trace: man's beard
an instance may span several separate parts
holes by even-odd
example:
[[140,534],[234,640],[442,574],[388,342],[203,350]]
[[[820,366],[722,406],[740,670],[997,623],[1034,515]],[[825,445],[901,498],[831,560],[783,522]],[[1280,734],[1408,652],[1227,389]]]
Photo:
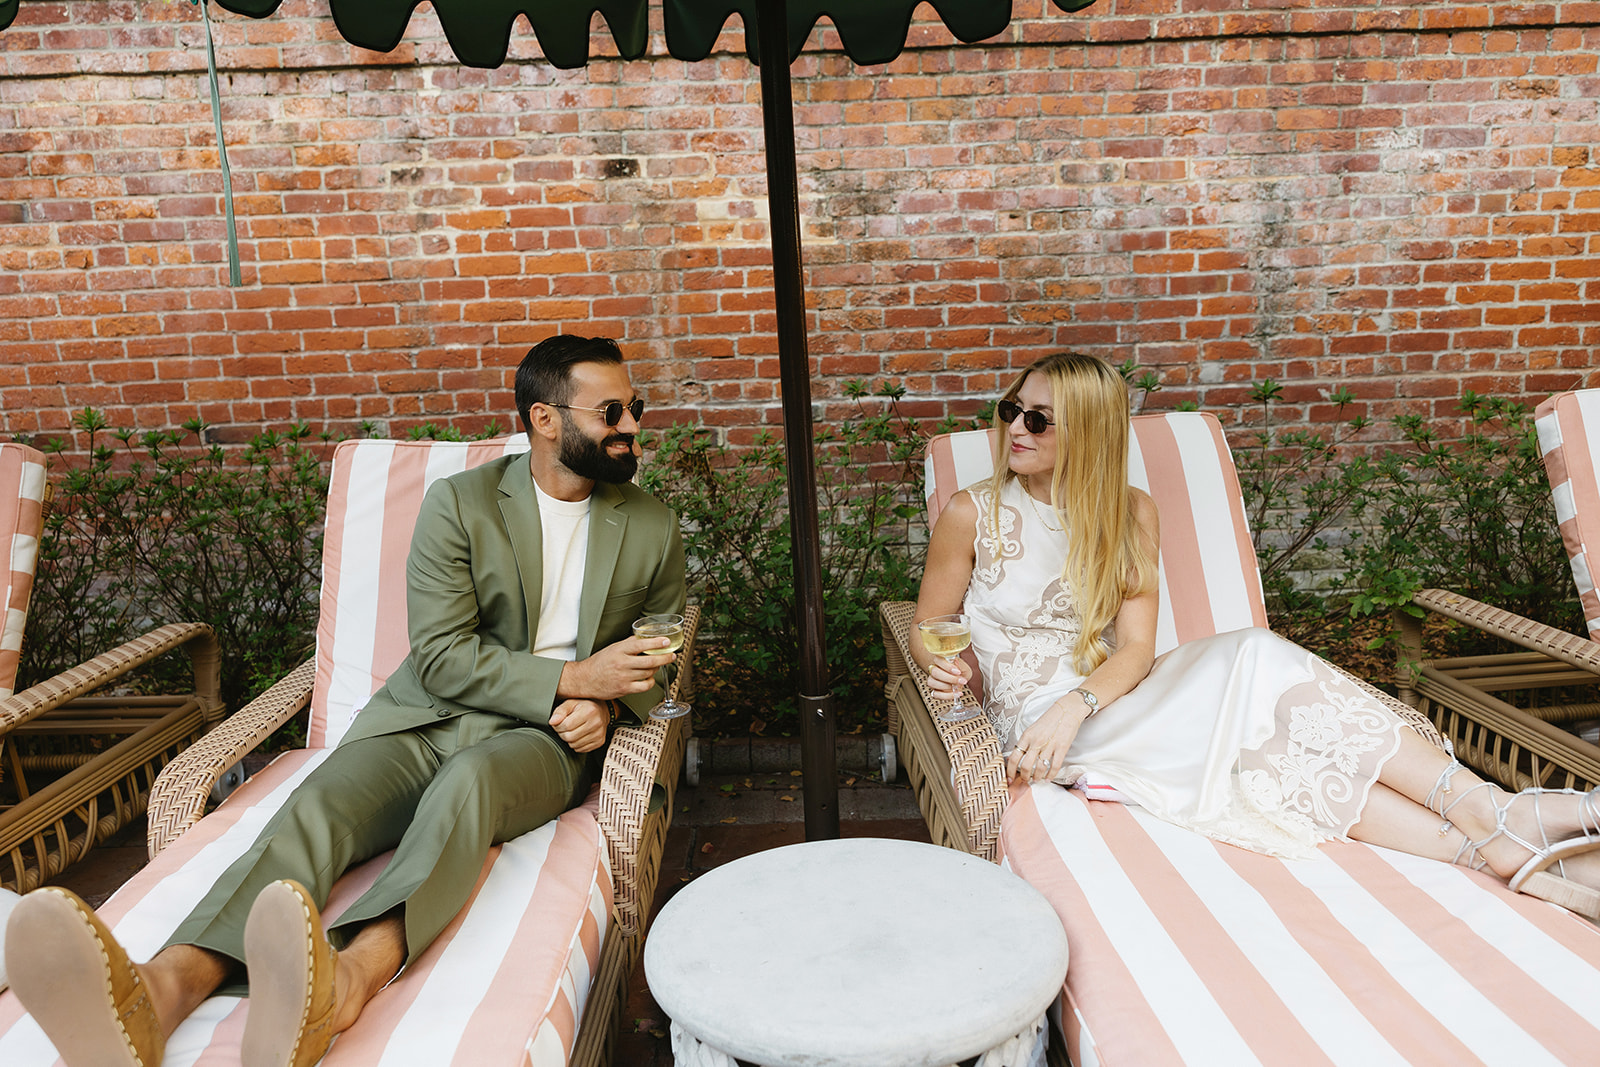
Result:
[[[599,442],[583,434],[563,413],[563,425],[558,459],[568,470],[582,478],[605,483],[618,484],[630,481],[637,472],[638,459],[632,452],[633,434],[610,433]],[[630,450],[621,456],[610,455],[606,450],[616,442],[626,442]]]

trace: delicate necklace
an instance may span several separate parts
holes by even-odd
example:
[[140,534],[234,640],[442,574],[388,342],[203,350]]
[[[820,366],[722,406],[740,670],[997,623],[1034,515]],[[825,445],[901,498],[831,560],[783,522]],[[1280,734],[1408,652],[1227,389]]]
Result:
[[1055,532],[1062,532],[1062,527],[1053,525],[1045,518],[1029,488],[1028,480],[1025,475],[1021,480],[1024,494],[1036,516],[1046,529]]

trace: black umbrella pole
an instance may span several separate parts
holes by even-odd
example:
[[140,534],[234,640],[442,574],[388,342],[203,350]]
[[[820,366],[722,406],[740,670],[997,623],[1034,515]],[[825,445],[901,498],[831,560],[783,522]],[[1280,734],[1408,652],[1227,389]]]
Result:
[[835,751],[835,720],[827,666],[811,406],[809,358],[806,333],[792,97],[785,0],[760,0],[757,25],[779,357],[784,419],[796,610],[799,636],[801,737],[806,840],[832,839],[839,837],[838,792]]

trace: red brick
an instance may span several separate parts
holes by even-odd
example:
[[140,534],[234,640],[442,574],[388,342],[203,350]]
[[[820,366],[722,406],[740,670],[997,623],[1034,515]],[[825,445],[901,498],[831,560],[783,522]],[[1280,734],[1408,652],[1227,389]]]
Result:
[[[1600,340],[1600,172],[1588,150],[1515,111],[1592,98],[1598,5],[1286,4],[1255,11],[1199,0],[1173,12],[1143,3],[1093,18],[1020,11],[1016,45],[954,45],[924,18],[888,79],[863,79],[838,55],[805,54],[796,91],[809,318],[817,394],[839,418],[838,378],[897,374],[938,415],[998,389],[1011,369],[1064,344],[1160,366],[1172,388],[1152,399],[1239,403],[1252,381],[1291,374],[1298,386],[1284,419],[1329,420],[1317,392],[1336,381],[1372,398],[1375,420],[1396,412],[1394,374],[1411,375],[1417,397],[1453,397],[1457,373],[1522,394],[1539,389],[1528,368],[1585,365]],[[98,402],[131,419],[171,420],[200,410],[243,431],[275,419],[481,420],[487,392],[506,392],[504,361],[560,328],[621,335],[657,409],[747,432],[777,420],[771,283],[753,70],[744,60],[603,62],[551,84],[533,67],[464,72],[424,27],[378,66],[336,42],[314,16],[284,11],[263,22],[222,22],[236,70],[331,63],[337,74],[237,74],[227,104],[246,286],[222,285],[221,207],[209,115],[169,21],[87,5],[71,24],[41,4],[0,39],[13,116],[0,113],[0,365],[54,373],[24,399],[0,377],[8,425],[63,425],[72,407]],[[93,40],[99,70],[138,72],[152,95],[76,105],[73,45]],[[427,109],[414,108],[419,54],[435,73]],[[1218,361],[1230,390],[1198,385],[1201,359]],[[723,366],[714,381],[690,383],[697,363]],[[94,384],[89,368],[118,368],[114,385]],[[608,178],[613,161],[632,159],[640,171]],[[182,397],[116,392],[181,386]],[[1514,129],[1513,141],[1491,145],[1486,130]]]

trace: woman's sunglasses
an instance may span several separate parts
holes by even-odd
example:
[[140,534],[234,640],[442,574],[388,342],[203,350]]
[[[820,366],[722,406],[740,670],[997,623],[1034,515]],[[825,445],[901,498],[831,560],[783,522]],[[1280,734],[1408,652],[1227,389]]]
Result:
[[1035,409],[1024,409],[1012,400],[1002,400],[997,404],[996,412],[1002,423],[1009,425],[1014,423],[1018,416],[1022,417],[1025,429],[1031,434],[1038,435],[1044,433],[1046,429],[1054,425],[1054,421],[1049,419],[1043,412]]
[[606,426],[613,427],[619,424],[624,411],[628,412],[637,423],[641,418],[646,405],[642,398],[636,398],[630,403],[625,405],[619,401],[611,401],[602,407],[590,408],[583,408],[562,404],[549,404],[545,406],[570,410],[602,412]]

